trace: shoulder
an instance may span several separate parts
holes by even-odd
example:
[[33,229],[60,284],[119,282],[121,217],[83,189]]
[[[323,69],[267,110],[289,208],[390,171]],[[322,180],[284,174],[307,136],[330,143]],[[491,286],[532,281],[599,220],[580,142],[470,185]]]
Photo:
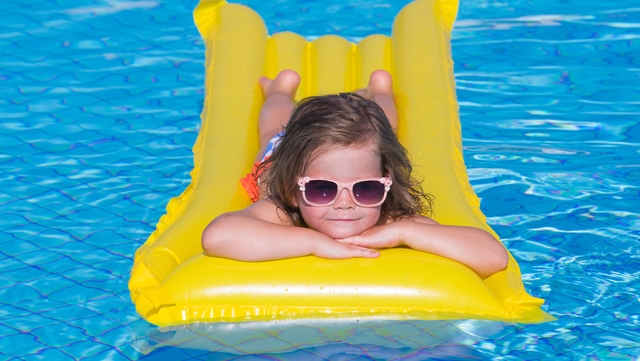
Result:
[[253,218],[272,223],[290,226],[292,225],[287,215],[272,202],[266,199],[263,199],[256,202],[244,209],[234,213],[244,216]]
[[391,219],[390,219],[386,222],[387,224],[397,222],[406,221],[419,223],[431,225],[439,225],[439,223],[432,219],[421,215],[413,215],[411,216],[406,216],[395,220]]

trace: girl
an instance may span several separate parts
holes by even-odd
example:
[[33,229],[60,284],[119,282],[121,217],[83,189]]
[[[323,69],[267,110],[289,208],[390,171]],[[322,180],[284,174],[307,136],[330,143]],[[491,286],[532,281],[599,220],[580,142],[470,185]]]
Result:
[[[242,182],[256,202],[244,210],[224,214],[213,220],[203,232],[202,245],[207,255],[246,261],[263,261],[311,255],[324,258],[338,259],[358,257],[379,257],[378,249],[403,246],[449,258],[466,265],[483,278],[506,268],[508,260],[504,247],[485,231],[470,227],[444,226],[419,214],[430,214],[431,198],[423,192],[419,183],[411,177],[411,166],[405,150],[396,138],[397,112],[393,96],[391,75],[383,70],[372,73],[366,92],[371,95],[372,101],[355,92],[307,98],[294,107],[293,101],[300,79],[296,72],[285,70],[272,80],[263,77],[259,80],[265,99],[259,118],[260,150],[257,169]],[[260,187],[252,185],[257,179]]]

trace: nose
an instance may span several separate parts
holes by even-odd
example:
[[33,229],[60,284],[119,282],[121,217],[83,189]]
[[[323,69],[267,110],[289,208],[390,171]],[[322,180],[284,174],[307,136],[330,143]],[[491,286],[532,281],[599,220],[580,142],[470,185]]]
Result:
[[349,191],[347,188],[342,188],[339,193],[338,197],[333,205],[335,209],[353,209],[357,206],[356,205],[353,200]]

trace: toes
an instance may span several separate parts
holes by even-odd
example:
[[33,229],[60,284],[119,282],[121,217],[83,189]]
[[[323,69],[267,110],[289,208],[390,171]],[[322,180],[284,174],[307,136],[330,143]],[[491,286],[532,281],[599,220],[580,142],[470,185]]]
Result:
[[393,95],[393,91],[392,78],[388,72],[384,70],[376,70],[371,74],[369,82],[367,89],[373,94],[384,94]]
[[292,70],[283,70],[276,76],[276,80],[283,82],[288,84],[297,86],[297,85],[300,81],[300,77],[297,72],[296,72]]
[[265,76],[261,76],[258,80],[258,82],[263,92],[266,96],[267,89],[269,88],[269,86],[273,81],[273,80],[268,78]]
[[300,83],[300,77],[295,71],[289,70],[282,70],[275,79],[277,86],[278,90],[287,94],[292,98],[294,97],[297,89]]
[[275,93],[283,93],[292,98],[294,97],[298,86],[300,82],[300,76],[295,71],[289,70],[283,70],[272,80],[262,76],[258,81],[262,89],[265,98]]

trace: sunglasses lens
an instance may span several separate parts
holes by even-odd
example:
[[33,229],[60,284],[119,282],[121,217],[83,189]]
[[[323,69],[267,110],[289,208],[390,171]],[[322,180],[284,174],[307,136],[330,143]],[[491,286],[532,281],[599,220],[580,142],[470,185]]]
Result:
[[368,181],[364,181],[354,184],[353,189],[353,196],[360,204],[369,205],[375,204],[379,202],[383,199],[385,192],[385,185],[379,181],[375,180]]
[[337,193],[338,188],[336,183],[330,181],[320,180],[312,180],[305,185],[305,194],[307,201],[313,203],[322,205],[330,203],[335,197]]

